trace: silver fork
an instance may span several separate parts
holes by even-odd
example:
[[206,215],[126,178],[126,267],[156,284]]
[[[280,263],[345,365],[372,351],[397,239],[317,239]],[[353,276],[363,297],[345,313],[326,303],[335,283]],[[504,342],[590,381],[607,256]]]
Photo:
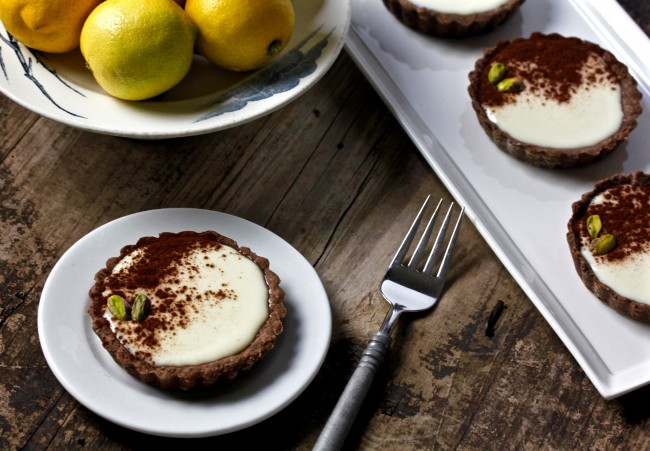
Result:
[[403,264],[421,222],[430,197],[427,197],[391,263],[381,283],[380,289],[383,296],[389,303],[391,307],[379,331],[373,335],[349,381],[313,449],[319,451],[338,450],[342,446],[377,371],[383,361],[392,341],[390,334],[393,327],[401,313],[423,311],[434,306],[442,293],[464,210],[464,206],[460,211],[436,274],[433,273],[445,240],[454,204],[451,204],[439,229],[435,242],[422,270],[419,267],[442,205],[442,198],[431,216],[412,256],[407,264]]

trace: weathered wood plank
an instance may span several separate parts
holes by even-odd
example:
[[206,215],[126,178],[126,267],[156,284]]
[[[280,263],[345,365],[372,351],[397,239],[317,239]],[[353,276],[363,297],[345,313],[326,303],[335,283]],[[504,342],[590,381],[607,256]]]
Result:
[[20,106],[3,95],[0,95],[0,161],[2,161],[13,147],[39,118],[38,115]]

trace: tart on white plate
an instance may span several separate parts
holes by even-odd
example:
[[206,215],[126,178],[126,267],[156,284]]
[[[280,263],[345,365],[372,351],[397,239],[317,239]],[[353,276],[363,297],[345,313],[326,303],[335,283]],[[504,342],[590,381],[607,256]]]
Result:
[[269,261],[231,239],[212,231],[200,232],[185,231],[177,233],[162,233],[157,237],[143,237],[134,244],[123,247],[119,255],[108,260],[105,267],[96,274],[94,286],[90,290],[91,304],[88,311],[92,319],[92,328],[114,360],[130,374],[143,382],[160,388],[188,390],[197,387],[210,387],[221,381],[230,380],[249,370],[274,347],[277,338],[283,330],[282,320],[286,315],[284,292],[280,287],[280,279],[269,267]]

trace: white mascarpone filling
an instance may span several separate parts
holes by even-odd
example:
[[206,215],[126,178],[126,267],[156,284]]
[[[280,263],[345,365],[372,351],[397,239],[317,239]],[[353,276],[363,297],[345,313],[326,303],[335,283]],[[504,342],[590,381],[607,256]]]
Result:
[[623,260],[611,262],[604,259],[600,259],[593,256],[589,250],[584,245],[580,252],[591,267],[594,273],[600,282],[608,286],[615,292],[622,296],[644,304],[650,304],[650,249],[641,253],[637,253]]
[[620,88],[617,84],[604,82],[590,86],[583,85],[572,96],[568,102],[562,103],[552,99],[544,98],[534,92],[526,90],[516,94],[514,102],[494,108],[486,108],[486,112],[490,120],[498,125],[500,129],[518,141],[543,147],[558,148],[576,148],[595,145],[611,136],[619,130],[623,119]]
[[467,15],[485,12],[495,9],[507,3],[508,0],[410,0],[414,5],[447,14],[454,14]]
[[[170,313],[160,311],[161,299],[153,292],[145,290],[134,290],[146,294],[152,302],[151,315],[168,322],[172,327],[167,330],[155,330],[155,336],[159,344],[150,348],[137,340],[137,334],[117,334],[120,341],[133,353],[140,351],[150,353],[155,365],[181,366],[208,363],[240,352],[251,343],[268,316],[268,289],[261,269],[252,261],[228,246],[217,248],[195,250],[181,263],[183,267],[174,281],[163,283],[162,287],[181,293],[183,285],[192,288],[177,296],[176,302],[188,303],[183,319],[186,324],[182,327],[174,327],[178,322]],[[117,321],[107,312],[106,317],[111,323],[111,328],[115,331],[115,324],[119,322],[121,327],[136,328],[138,323],[133,321]],[[124,258],[113,270],[114,274],[126,265],[130,265],[141,251],[137,250]],[[185,298],[189,294],[191,301]]]

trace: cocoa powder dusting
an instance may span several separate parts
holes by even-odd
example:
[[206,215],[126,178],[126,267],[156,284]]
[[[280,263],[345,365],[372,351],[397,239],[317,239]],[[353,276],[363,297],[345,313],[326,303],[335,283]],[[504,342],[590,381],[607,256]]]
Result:
[[490,58],[490,62],[483,67],[480,79],[480,101],[487,106],[496,107],[515,101],[517,93],[498,91],[495,85],[488,81],[488,74],[492,62],[500,62],[505,65],[508,77],[516,77],[524,82],[525,90],[537,95],[563,103],[569,101],[572,95],[583,83],[593,85],[607,80],[612,83],[616,83],[616,76],[608,71],[597,47],[589,43],[573,38],[566,38],[556,34],[548,35],[533,33],[530,38],[499,43]]
[[[174,329],[187,327],[187,315],[191,309],[196,311],[197,301],[201,301],[202,295],[186,285],[180,285],[180,276],[194,278],[193,274],[201,269],[195,265],[184,264],[188,256],[198,250],[219,250],[223,245],[210,239],[199,239],[195,236],[177,236],[173,238],[149,242],[133,247],[130,255],[134,256],[132,265],[127,265],[109,276],[104,283],[108,293],[119,294],[129,300],[137,290],[147,292],[153,297],[152,310],[148,317],[135,325],[128,321],[115,323],[115,331],[118,336],[132,342],[136,342],[151,350],[158,346],[160,337],[165,334],[174,333]],[[233,292],[225,288],[216,293],[212,293],[216,302],[233,296]],[[140,351],[136,354],[145,359],[151,359],[151,353],[147,351]]]
[[586,219],[591,215],[599,215],[602,223],[602,229],[601,234],[613,234],[617,241],[617,246],[609,253],[596,257],[608,261],[619,261],[637,253],[647,250],[650,245],[650,225],[647,214],[650,204],[650,186],[642,185],[616,185],[609,188],[603,195],[605,201],[590,204],[585,213],[582,221],[578,222],[580,236],[584,240],[590,240],[586,227]]

